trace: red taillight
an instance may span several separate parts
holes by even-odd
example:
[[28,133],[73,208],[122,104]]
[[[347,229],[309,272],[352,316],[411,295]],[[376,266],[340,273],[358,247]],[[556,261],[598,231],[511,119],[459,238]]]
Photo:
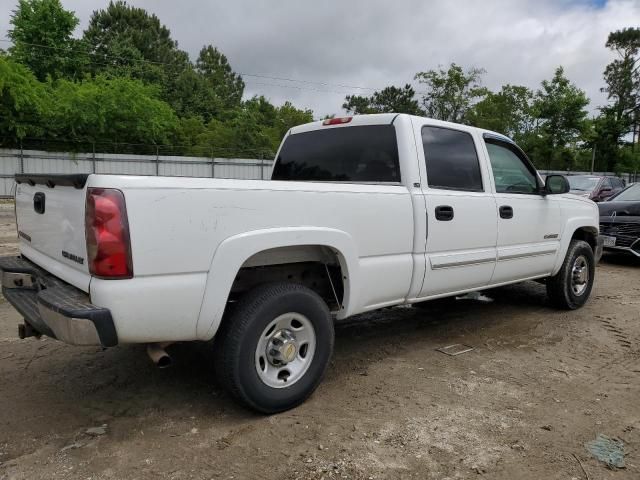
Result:
[[91,274],[98,277],[108,279],[120,279],[133,277],[129,231],[124,195],[119,189],[89,188],[87,192],[85,219],[86,239],[89,269]]
[[323,123],[324,126],[335,125],[345,124],[350,122],[351,121],[353,117],[335,117],[337,118],[332,118],[324,120]]

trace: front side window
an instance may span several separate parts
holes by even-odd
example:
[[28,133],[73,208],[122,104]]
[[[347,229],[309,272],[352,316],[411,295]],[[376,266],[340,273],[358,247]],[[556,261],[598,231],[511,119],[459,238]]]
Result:
[[482,179],[479,162],[472,136],[466,132],[439,127],[425,126],[422,130],[422,138],[426,165],[428,184],[432,188],[467,191],[483,191]]
[[507,193],[534,194],[538,192],[538,184],[536,175],[520,156],[507,143],[485,139],[492,169],[497,193]]
[[616,189],[620,189],[625,187],[624,181],[622,179],[615,177],[610,177],[611,185],[612,183],[612,188]]
[[354,182],[401,182],[396,134],[394,125],[367,125],[321,129],[289,135],[286,139],[278,155],[271,180]]

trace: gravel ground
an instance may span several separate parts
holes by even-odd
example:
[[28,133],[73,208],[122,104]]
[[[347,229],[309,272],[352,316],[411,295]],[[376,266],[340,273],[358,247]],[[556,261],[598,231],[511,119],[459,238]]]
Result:
[[[335,355],[327,377],[316,393],[301,407],[275,416],[258,416],[239,407],[218,387],[206,360],[207,344],[172,346],[176,366],[162,371],[152,366],[140,345],[108,349],[71,347],[50,339],[17,340],[18,314],[0,297],[0,479],[193,479],[242,478],[313,479],[347,478],[364,479],[401,478],[587,479],[640,479],[640,262],[630,258],[606,256],[598,268],[595,289],[587,306],[576,312],[555,311],[547,305],[543,286],[533,282],[487,292],[492,301],[458,300],[452,303],[436,302],[427,309],[393,308],[352,319],[337,326]],[[590,456],[584,445],[601,433],[624,441],[626,468],[610,469]],[[12,204],[0,203],[0,254],[17,253]],[[461,342],[475,347],[473,351],[451,358],[435,348]]]

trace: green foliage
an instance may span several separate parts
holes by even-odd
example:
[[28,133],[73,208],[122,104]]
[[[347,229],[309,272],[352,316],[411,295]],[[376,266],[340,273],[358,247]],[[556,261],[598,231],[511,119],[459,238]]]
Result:
[[419,106],[418,102],[415,98],[415,91],[411,85],[407,84],[402,89],[394,86],[387,87],[380,91],[376,91],[369,97],[350,95],[346,96],[345,101],[342,107],[350,113],[359,114],[382,113],[403,113],[415,115],[419,115],[423,113]]
[[473,68],[465,71],[453,62],[447,70],[441,69],[416,73],[415,78],[426,90],[422,97],[422,103],[427,116],[436,119],[460,123],[465,122],[467,112],[472,105],[481,99],[488,93],[487,89],[481,86],[481,76],[485,73],[485,69]]
[[308,109],[301,110],[296,108],[292,103],[287,101],[281,106],[276,108],[276,116],[273,125],[274,131],[274,140],[273,144],[277,147],[279,143],[287,132],[290,129],[295,126],[311,122],[313,121],[313,112]]
[[27,136],[36,136],[42,134],[43,129],[41,120],[42,116],[47,110],[45,88],[26,67],[15,62],[3,56],[0,56],[0,138],[3,143],[9,142],[16,144],[23,138]]
[[9,50],[13,59],[29,68],[39,80],[44,81],[49,75],[53,78],[73,76],[82,66],[83,60],[77,56],[77,42],[71,36],[79,21],[73,12],[66,11],[62,6],[59,0],[19,0],[17,9],[13,11],[10,22],[13,28],[9,30],[9,38],[13,41],[13,45]]
[[197,135],[192,151],[201,151],[209,149],[215,156],[227,156],[235,154],[247,157],[267,158],[274,155],[283,137],[291,127],[312,121],[312,112],[308,110],[299,110],[288,102],[279,107],[274,107],[268,100],[261,96],[252,98],[242,103],[238,108],[226,112],[222,119],[212,119],[207,125],[203,133]]
[[172,109],[158,97],[156,87],[145,85],[141,81],[125,78],[109,78],[99,74],[95,79],[76,82],[62,80],[48,85],[51,98],[51,109],[48,115],[49,135],[54,138],[85,143],[102,141],[106,139],[118,143],[130,143],[157,144],[170,143],[179,128],[179,121]]
[[625,145],[619,149],[618,160],[615,171],[618,172],[631,172],[635,173],[640,172],[640,150],[632,145]]
[[628,28],[610,33],[605,47],[615,51],[619,55],[606,68],[604,72],[604,78],[607,85],[605,89],[610,103],[601,109],[601,116],[596,125],[596,137],[594,141],[597,155],[597,163],[606,164],[608,171],[619,167],[619,165],[630,165],[629,158],[624,152],[625,136],[633,132],[631,151],[635,149],[640,116],[640,28]]
[[88,46],[97,61],[94,66],[97,72],[113,68],[130,67],[140,59],[147,63],[144,68],[152,69],[164,63],[182,65],[187,64],[188,58],[185,53],[178,50],[177,42],[172,39],[169,29],[161,23],[157,16],[149,13],[144,9],[131,6],[122,1],[111,1],[106,9],[93,12],[88,26],[83,35],[84,43]]
[[637,122],[640,105],[640,28],[628,28],[611,33],[608,38],[606,46],[618,53],[618,57],[607,66],[604,73],[604,77],[607,84],[605,89],[612,104],[610,108],[620,126],[622,136],[631,131],[633,125]]
[[195,67],[196,71],[204,78],[207,87],[213,91],[214,96],[218,98],[223,108],[232,108],[236,107],[240,104],[244,90],[244,83],[241,77],[232,70],[225,55],[220,52],[214,47],[209,45],[202,48],[199,54]]
[[499,132],[511,137],[517,141],[532,130],[534,121],[532,109],[533,92],[526,87],[506,84],[502,87],[500,91],[496,93],[490,92],[479,102],[472,107],[467,113],[466,119],[469,124],[482,128]]
[[190,117],[197,116],[206,121],[210,120],[216,115],[224,110],[222,101],[210,87],[207,81],[203,76],[196,72],[193,67],[188,67],[181,71],[167,86],[168,90],[165,96],[178,115],[185,117]]
[[587,127],[587,115],[586,106],[590,103],[585,93],[573,84],[565,77],[563,68],[558,66],[552,79],[543,81],[540,89],[535,94],[532,109],[537,124],[536,128],[526,135],[523,140],[534,163],[540,168],[557,168],[562,169],[573,168],[576,148],[583,139],[583,135]]

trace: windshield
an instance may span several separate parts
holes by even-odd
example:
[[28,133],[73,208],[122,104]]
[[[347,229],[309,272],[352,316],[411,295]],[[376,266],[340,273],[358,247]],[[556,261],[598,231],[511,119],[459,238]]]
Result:
[[591,191],[595,188],[599,181],[599,177],[581,176],[571,176],[567,177],[570,186],[570,190]]
[[640,184],[636,184],[629,187],[621,192],[610,200],[617,201],[640,201]]

